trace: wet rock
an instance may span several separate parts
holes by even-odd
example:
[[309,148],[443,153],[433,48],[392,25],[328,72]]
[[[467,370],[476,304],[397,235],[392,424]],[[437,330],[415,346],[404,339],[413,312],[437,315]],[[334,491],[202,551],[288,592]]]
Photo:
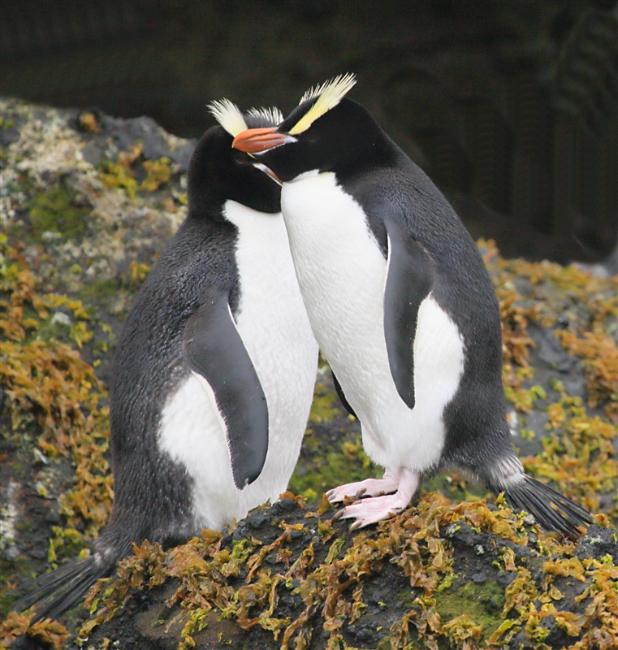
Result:
[[596,526],[591,526],[586,537],[582,539],[577,548],[576,555],[581,559],[594,555],[601,556],[610,555],[615,563],[618,564],[618,531],[615,529]]

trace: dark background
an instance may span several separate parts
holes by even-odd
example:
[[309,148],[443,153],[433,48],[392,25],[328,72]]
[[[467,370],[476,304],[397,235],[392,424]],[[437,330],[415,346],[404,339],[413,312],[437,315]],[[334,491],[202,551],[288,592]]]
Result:
[[496,238],[504,254],[590,262],[604,259],[615,247],[618,230],[618,9],[615,0],[410,0],[406,2],[265,1],[179,0],[160,2],[141,0],[68,1],[0,0],[0,93],[54,105],[97,108],[117,116],[150,115],[175,134],[194,137],[211,123],[204,106],[215,97],[227,96],[243,106],[276,103],[287,113],[307,87],[343,71],[356,72],[360,81],[352,96],[361,101],[450,197],[474,235]]

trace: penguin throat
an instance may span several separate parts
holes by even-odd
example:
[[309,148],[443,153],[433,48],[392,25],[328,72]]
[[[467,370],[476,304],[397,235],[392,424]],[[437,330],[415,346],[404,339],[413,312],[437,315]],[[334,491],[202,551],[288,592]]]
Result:
[[292,179],[285,182],[293,183],[309,178],[317,176],[321,173],[319,169],[315,169],[306,171],[299,174]]

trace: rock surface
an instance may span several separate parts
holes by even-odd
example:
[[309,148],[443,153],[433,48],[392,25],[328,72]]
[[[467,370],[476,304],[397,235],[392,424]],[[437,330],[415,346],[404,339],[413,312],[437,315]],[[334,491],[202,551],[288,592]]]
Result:
[[417,505],[373,529],[352,534],[322,499],[324,489],[377,472],[362,451],[358,425],[339,407],[326,367],[321,368],[310,422],[290,493],[274,506],[258,508],[224,536],[210,532],[168,551],[146,543],[121,565],[116,579],[102,582],[90,599],[90,613],[74,612],[61,623],[47,621],[28,628],[29,616],[11,612],[11,605],[32,586],[33,576],[85,549],[107,518],[113,491],[107,460],[107,400],[105,388],[113,345],[130,302],[162,245],[186,214],[186,169],[193,143],[170,136],[148,119],[118,120],[94,113],[48,109],[0,99],[0,611],[0,645],[74,647],[112,648],[239,647],[249,648],[536,647],[612,648],[618,646],[618,545],[614,527],[618,521],[617,278],[593,278],[577,268],[501,259],[491,242],[479,243],[500,297],[504,336],[505,390],[512,407],[513,436],[528,471],[561,489],[596,513],[597,524],[575,545],[542,533],[525,514],[515,514],[457,471],[440,473],[427,481]]

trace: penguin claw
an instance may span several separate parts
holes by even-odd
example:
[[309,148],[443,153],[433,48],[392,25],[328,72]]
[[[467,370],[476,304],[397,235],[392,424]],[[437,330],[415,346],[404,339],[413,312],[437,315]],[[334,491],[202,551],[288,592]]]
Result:
[[[337,513],[337,519],[353,519],[350,529],[355,530],[359,529],[389,518],[401,511],[404,508],[395,509],[388,504],[371,504],[369,508],[364,507],[366,502],[375,500],[370,498],[370,500],[362,501],[345,507]],[[385,497],[378,497],[377,499],[382,499]]]
[[326,492],[327,499],[332,503],[344,502],[346,498],[357,500],[365,496],[374,497],[382,494],[395,492],[397,489],[397,480],[389,476],[379,479],[367,479],[362,481],[342,485],[331,489]]
[[[369,479],[362,482],[362,486],[370,495],[372,490],[378,487],[383,490],[385,485],[389,487],[394,484],[397,491],[393,494],[361,499],[350,505],[346,505],[335,514],[334,519],[354,519],[350,527],[352,531],[357,530],[391,517],[403,511],[409,504],[419,485],[419,474],[410,470],[403,469],[396,480],[390,475],[382,479]],[[361,484],[356,483],[334,488],[338,497],[341,492],[349,492],[343,497],[350,496],[351,487],[358,489]]]
[[341,487],[330,489],[326,494],[327,498],[331,504],[335,503],[342,502],[346,499],[352,499],[356,500],[361,498],[365,493],[366,489],[362,488],[353,493],[348,490],[343,490],[341,489],[347,486],[341,486]]

